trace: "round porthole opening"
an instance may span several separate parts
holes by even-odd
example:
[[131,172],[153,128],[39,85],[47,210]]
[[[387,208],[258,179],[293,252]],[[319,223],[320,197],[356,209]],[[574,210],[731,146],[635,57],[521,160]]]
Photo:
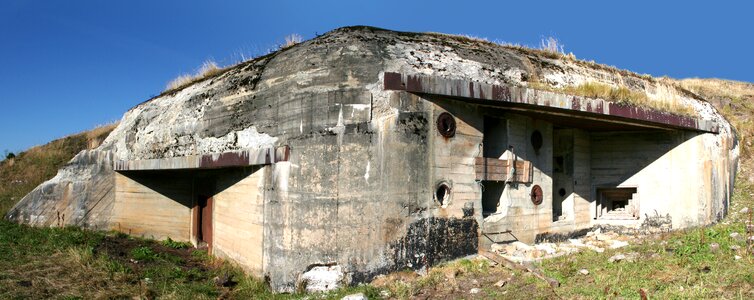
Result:
[[563,197],[564,196],[566,195],[566,190],[564,188],[560,188],[558,191],[559,196]]
[[534,205],[538,205],[542,203],[543,199],[543,192],[540,186],[538,185],[534,185],[531,190],[530,194],[531,200]]
[[451,190],[449,186],[445,183],[440,183],[437,187],[435,196],[437,201],[440,205],[444,207],[449,203]]
[[450,138],[454,136],[456,131],[456,122],[454,117],[450,113],[444,112],[438,116],[436,124],[437,129],[440,134],[441,135],[446,138]]

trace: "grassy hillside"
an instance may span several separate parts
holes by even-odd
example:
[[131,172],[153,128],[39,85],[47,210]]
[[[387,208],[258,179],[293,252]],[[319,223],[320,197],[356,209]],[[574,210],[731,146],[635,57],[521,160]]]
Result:
[[96,147],[104,140],[115,127],[115,123],[99,127],[92,130],[59,139],[42,146],[36,146],[18,154],[13,158],[6,159],[0,162],[0,215],[4,215],[11,207],[30,191],[41,183],[53,177],[59,169],[74,157],[80,151]]

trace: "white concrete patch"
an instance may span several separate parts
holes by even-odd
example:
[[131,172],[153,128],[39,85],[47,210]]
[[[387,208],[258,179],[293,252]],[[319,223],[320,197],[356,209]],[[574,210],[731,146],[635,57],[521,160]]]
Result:
[[263,133],[259,133],[254,125],[243,130],[230,132],[222,137],[210,137],[196,140],[196,154],[219,153],[236,150],[247,149],[261,148],[265,146],[273,146],[277,140],[277,138]]
[[301,279],[305,284],[305,288],[307,292],[316,292],[327,291],[339,288],[342,282],[344,275],[339,265],[332,266],[317,266],[306,272],[301,275]]
[[366,169],[364,176],[365,181],[369,182],[368,181],[370,176],[369,177],[370,167],[370,163],[368,160],[367,164]]

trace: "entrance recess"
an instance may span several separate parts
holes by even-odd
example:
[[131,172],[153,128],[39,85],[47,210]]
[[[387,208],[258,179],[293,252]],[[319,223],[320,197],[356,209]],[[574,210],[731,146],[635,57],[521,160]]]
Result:
[[211,252],[212,247],[212,243],[213,229],[212,222],[213,198],[208,196],[199,196],[197,209],[198,213],[196,220],[198,226],[197,237],[197,241],[199,244],[206,243]]

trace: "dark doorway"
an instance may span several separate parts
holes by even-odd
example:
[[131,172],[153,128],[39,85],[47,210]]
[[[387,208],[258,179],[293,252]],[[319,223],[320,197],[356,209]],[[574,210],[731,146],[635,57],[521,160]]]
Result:
[[208,247],[208,249],[212,249],[212,235],[213,231],[212,222],[212,218],[213,198],[210,196],[199,196],[197,209],[198,213],[197,219],[197,240],[199,244],[206,243]]

